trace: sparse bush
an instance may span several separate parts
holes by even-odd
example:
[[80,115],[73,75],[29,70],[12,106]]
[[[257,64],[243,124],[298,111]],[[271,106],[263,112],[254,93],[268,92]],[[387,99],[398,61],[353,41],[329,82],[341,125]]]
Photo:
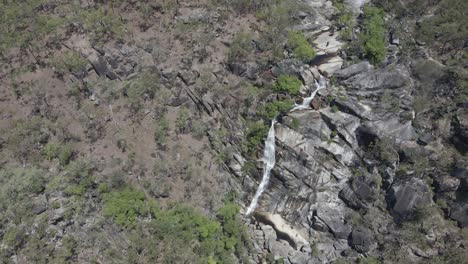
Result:
[[238,61],[242,61],[247,59],[249,55],[253,50],[252,40],[252,36],[248,33],[242,32],[238,32],[235,36],[230,47],[228,56],[228,60],[231,62]]
[[302,33],[297,31],[291,31],[288,35],[288,45],[292,48],[294,56],[298,59],[303,61],[305,62],[309,62],[313,60],[315,56],[315,53],[313,49],[310,45],[309,43]]
[[11,127],[10,135],[7,142],[8,143],[8,147],[13,153],[16,157],[22,160],[28,160],[36,158],[36,154],[40,154],[39,147],[43,144],[47,143],[49,137],[47,127],[43,119],[36,117],[29,120],[17,120],[12,122]]
[[104,43],[107,39],[114,38],[118,40],[123,39],[125,31],[125,27],[121,19],[113,12],[101,5],[95,9],[90,10],[81,13],[81,17],[84,21],[85,26],[86,30],[91,33],[91,38],[94,43]]
[[0,57],[4,56],[11,48],[18,48],[31,51],[40,46],[37,43],[45,38],[49,34],[53,32],[63,23],[63,19],[44,12],[40,8],[44,1],[40,0],[35,0],[31,1],[2,1],[0,4],[0,35],[2,36],[0,39]]
[[287,92],[292,95],[294,95],[298,94],[300,86],[302,85],[302,83],[296,76],[286,75],[280,75],[277,80],[276,86],[272,86],[275,91],[282,91]]
[[59,55],[53,58],[52,63],[57,73],[62,75],[68,72],[78,75],[80,75],[87,70],[86,67],[88,65],[88,61],[84,58],[77,52],[73,51],[68,51],[63,54]]
[[160,117],[156,124],[155,129],[155,135],[154,133],[156,143],[161,146],[164,146],[166,143],[167,139],[167,135],[169,128],[169,123],[166,117],[163,115],[164,116]]
[[293,117],[292,116],[292,120],[290,125],[292,129],[297,130],[299,128],[300,124],[299,120],[297,118]]
[[339,110],[337,106],[338,105],[333,105],[331,108],[332,113],[337,113]]
[[188,132],[189,128],[189,112],[186,107],[182,107],[179,111],[177,115],[176,122],[176,127],[178,132],[184,134]]
[[207,127],[203,122],[198,120],[194,120],[192,123],[191,131],[193,135],[193,137],[200,140],[205,136],[207,131]]

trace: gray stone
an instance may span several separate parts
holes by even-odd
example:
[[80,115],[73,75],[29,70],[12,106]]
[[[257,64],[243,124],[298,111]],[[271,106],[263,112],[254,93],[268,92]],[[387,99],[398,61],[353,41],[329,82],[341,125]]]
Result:
[[280,257],[287,258],[290,252],[295,252],[293,248],[285,241],[279,240],[281,241],[271,240],[268,243],[268,251],[276,257]]
[[404,182],[398,182],[393,185],[390,190],[388,198],[389,205],[391,209],[392,214],[399,220],[406,220],[412,218],[417,209],[429,204],[430,204],[431,200],[431,196],[428,188],[426,183],[422,180],[417,178],[412,178],[408,181]]
[[353,248],[359,252],[363,253],[367,252],[371,250],[375,242],[374,241],[373,235],[371,231],[367,229],[359,228],[352,231],[351,236],[351,244]]
[[276,65],[276,66],[271,69],[271,71],[275,77],[277,77],[283,74],[285,74],[299,76],[302,70],[302,64],[296,60],[292,59],[287,59],[289,60],[283,60]]
[[304,264],[313,263],[312,258],[313,257],[309,254],[304,252],[296,251],[290,257],[289,255],[289,260],[291,264]]
[[391,70],[386,68],[381,70],[375,71],[369,71],[359,74],[347,79],[343,82],[345,85],[354,89],[376,91],[374,90],[395,89],[404,86],[410,82],[410,77],[405,69],[399,69]]
[[52,211],[52,215],[50,219],[50,221],[53,225],[54,224],[59,222],[64,219],[63,218],[65,213],[65,209],[62,207],[59,208]]
[[454,208],[450,214],[450,218],[457,221],[460,226],[460,227],[464,228],[464,227],[468,226],[468,204],[464,204],[462,207],[461,205]]
[[302,81],[306,86],[314,84],[315,80],[314,76],[310,70],[308,69],[305,70],[300,72],[300,77]]
[[437,177],[435,181],[436,183],[436,187],[438,192],[452,192],[457,190],[460,185],[460,179],[446,175],[439,177]]
[[96,60],[92,60],[91,63],[94,69],[99,76],[103,77],[107,77],[112,80],[118,79],[118,76],[113,72],[111,70],[106,60],[101,56]]
[[41,196],[37,198],[36,198],[33,203],[33,207],[32,210],[34,214],[40,214],[47,210],[47,201],[45,197],[46,196]]
[[335,71],[334,76],[337,78],[342,79],[346,79],[358,74],[364,73],[374,69],[374,66],[372,65],[367,61],[364,61],[359,63],[351,65],[347,67],[337,71]]
[[370,134],[375,136],[380,139],[386,138],[390,138],[395,140],[399,142],[404,141],[411,141],[416,139],[416,133],[412,125],[412,121],[406,121],[405,123],[401,123],[397,117],[393,117],[387,119],[375,121],[371,121],[365,122],[361,128]]
[[317,215],[325,224],[329,229],[332,234],[337,238],[341,238],[342,239],[347,238],[350,232],[351,232],[351,228],[344,223],[343,219],[342,218],[338,216],[342,215],[339,212],[332,208],[322,208],[318,210],[317,211]]
[[429,145],[428,144],[433,141],[433,137],[432,137],[431,133],[425,133],[423,134],[419,137],[417,143],[423,146]]
[[199,73],[195,71],[185,70],[181,70],[183,71],[179,71],[178,75],[179,79],[180,77],[184,83],[189,86],[195,84],[196,80],[199,76]]
[[454,128],[455,132],[453,138],[458,149],[464,152],[464,153],[468,152],[468,109],[462,109],[462,108],[457,110],[456,118],[454,124]]
[[261,229],[263,232],[266,241],[267,240],[276,240],[277,238],[276,232],[275,231],[272,226],[268,225],[263,225],[262,224]]

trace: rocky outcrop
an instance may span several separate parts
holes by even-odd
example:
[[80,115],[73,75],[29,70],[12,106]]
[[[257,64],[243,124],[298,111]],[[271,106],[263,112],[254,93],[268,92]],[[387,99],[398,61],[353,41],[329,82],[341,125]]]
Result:
[[353,230],[351,234],[351,237],[350,242],[353,248],[357,250],[358,252],[363,253],[369,252],[376,244],[374,240],[372,232],[369,230],[361,228],[356,228],[358,229]]
[[335,72],[333,76],[336,78],[341,79],[347,79],[358,74],[360,74],[365,73],[374,69],[374,66],[372,65],[367,61],[363,61],[361,62],[356,64],[350,65],[350,66],[343,69],[341,69]]
[[393,215],[399,220],[407,220],[413,218],[417,212],[417,210],[421,209],[430,204],[432,200],[431,199],[430,193],[426,183],[422,179],[412,178],[407,181],[401,180],[397,182],[392,186],[387,198],[389,206]]
[[459,149],[465,153],[468,152],[468,108],[463,108],[465,109],[458,109],[456,116],[455,123],[454,122],[455,133],[453,139],[456,145]]

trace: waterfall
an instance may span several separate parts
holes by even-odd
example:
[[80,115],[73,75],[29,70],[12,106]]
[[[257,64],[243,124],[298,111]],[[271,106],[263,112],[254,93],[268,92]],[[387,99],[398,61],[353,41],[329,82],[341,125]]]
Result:
[[321,75],[318,82],[315,79],[315,84],[316,88],[311,94],[309,97],[304,98],[302,103],[300,104],[295,104],[293,108],[289,111],[292,112],[298,110],[300,110],[309,109],[312,101],[316,95],[319,90],[327,88],[326,87],[327,83],[325,78]]
[[[276,118],[274,118],[268,133],[268,136],[265,142],[265,146],[264,150],[263,159],[264,166],[263,167],[263,175],[262,180],[246,212],[246,216],[250,215],[255,209],[257,205],[259,197],[263,193],[266,188],[270,178],[270,173],[273,168],[275,164],[275,131],[274,126],[276,122]],[[310,104],[315,96],[319,90],[326,88],[327,84],[326,78],[320,75],[319,81],[315,80],[315,84],[316,88],[309,97],[305,97],[301,105],[296,104],[291,111],[299,110],[308,109],[310,108]]]
[[260,196],[266,188],[270,178],[270,173],[275,164],[275,130],[274,126],[277,120],[273,119],[271,126],[269,130],[267,140],[266,138],[263,159],[264,166],[263,167],[263,175],[262,180],[246,212],[246,215],[250,215],[255,209],[257,205]]

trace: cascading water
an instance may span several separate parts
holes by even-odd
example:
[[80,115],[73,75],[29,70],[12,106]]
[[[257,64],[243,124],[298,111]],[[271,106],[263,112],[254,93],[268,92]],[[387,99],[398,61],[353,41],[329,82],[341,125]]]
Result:
[[315,84],[317,88],[313,91],[309,97],[304,98],[302,103],[300,104],[295,104],[293,108],[289,111],[292,112],[298,110],[300,110],[309,109],[312,101],[316,95],[319,90],[327,88],[326,87],[326,83],[327,85],[326,79],[321,75],[318,82],[315,79]]
[[[276,118],[274,118],[271,125],[265,144],[263,159],[264,164],[262,181],[261,182],[246,212],[247,217],[255,210],[260,196],[266,188],[270,178],[270,173],[275,164],[275,133],[274,126],[276,122]],[[320,76],[319,81],[315,80],[316,89],[313,91],[309,97],[305,97],[301,105],[296,104],[291,111],[299,110],[308,109],[310,108],[310,104],[316,95],[319,90],[326,88],[327,84],[326,79],[322,76]]]
[[257,205],[260,196],[266,188],[270,178],[270,173],[275,164],[275,130],[274,126],[276,122],[276,119],[273,119],[271,126],[268,133],[268,136],[265,142],[265,146],[263,158],[264,166],[263,171],[263,175],[262,180],[246,212],[246,215],[250,215],[255,209]]

